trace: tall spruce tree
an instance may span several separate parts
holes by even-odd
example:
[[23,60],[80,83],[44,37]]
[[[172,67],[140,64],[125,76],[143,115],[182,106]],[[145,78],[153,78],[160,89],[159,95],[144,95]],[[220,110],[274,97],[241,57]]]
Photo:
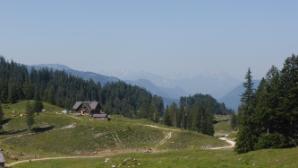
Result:
[[257,136],[255,130],[256,130],[254,121],[255,105],[255,95],[253,87],[253,82],[250,68],[247,73],[245,78],[246,80],[244,84],[245,90],[241,98],[241,105],[239,111],[239,131],[237,137],[236,149],[235,150],[239,153],[243,153],[248,152],[254,150],[254,147],[257,140]]
[[168,106],[165,111],[164,118],[163,120],[165,125],[169,126],[173,126],[172,118],[170,113],[170,109]]
[[256,110],[254,118],[255,118],[255,123],[258,128],[258,132],[261,133],[268,129],[268,127],[269,121],[268,123],[269,117],[269,113],[267,97],[269,93],[267,91],[268,86],[267,81],[263,78],[260,83],[258,89],[257,87],[256,96]]
[[232,129],[235,130],[236,130],[237,126],[238,128],[238,123],[237,114],[233,113],[231,117],[230,124]]
[[278,110],[279,124],[279,132],[280,132],[285,136],[286,136],[289,141],[293,141],[291,143],[295,145],[298,144],[298,56],[294,55],[290,56],[292,57],[287,58],[284,64],[284,66],[281,72],[280,82],[280,102],[281,102]]
[[169,108],[169,111],[172,123],[171,125],[175,127],[177,127],[177,120],[178,108],[176,103],[172,103]]
[[[280,76],[280,72],[277,67],[273,66],[272,66],[268,73],[267,73],[263,87],[259,87],[258,92],[260,92],[261,96],[257,98],[258,102],[260,102],[260,103],[263,108],[263,112],[261,116],[263,116],[264,117],[260,120],[264,129],[264,130],[267,134],[275,132],[278,132],[278,127],[280,127],[275,124],[279,122],[280,117],[278,116],[279,111],[278,109],[280,105]],[[257,111],[259,110],[257,105]]]

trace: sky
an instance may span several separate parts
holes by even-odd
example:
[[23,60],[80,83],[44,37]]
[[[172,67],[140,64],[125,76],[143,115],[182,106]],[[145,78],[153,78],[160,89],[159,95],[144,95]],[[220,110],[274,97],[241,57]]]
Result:
[[252,70],[256,78],[261,78],[272,65],[281,66],[285,58],[294,53],[298,53],[298,1],[294,0],[236,0],[184,0],[142,0],[109,0],[105,1],[97,0],[53,0],[49,1],[29,0],[11,0],[7,1],[1,0],[0,5],[0,55],[24,64],[44,64],[55,63],[64,64],[76,69],[85,70],[111,75],[120,76],[126,73],[147,72],[173,78],[181,78],[187,76],[195,76],[201,74],[228,74],[238,79],[242,79],[249,66]]

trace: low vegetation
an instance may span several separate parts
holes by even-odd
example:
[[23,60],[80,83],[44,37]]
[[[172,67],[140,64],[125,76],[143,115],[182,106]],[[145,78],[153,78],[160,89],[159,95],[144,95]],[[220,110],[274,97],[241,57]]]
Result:
[[60,168],[78,168],[85,167],[108,168],[130,167],[149,168],[198,168],[196,167],[205,168],[264,168],[268,167],[273,168],[284,168],[297,167],[298,162],[297,159],[298,148],[294,148],[292,149],[278,149],[264,150],[253,152],[246,154],[239,155],[230,150],[217,151],[197,150],[187,150],[173,151],[164,153],[152,154],[129,154],[112,157],[107,157],[95,159],[81,159],[59,160],[52,160],[28,163],[15,166],[15,168],[53,168],[51,167]]

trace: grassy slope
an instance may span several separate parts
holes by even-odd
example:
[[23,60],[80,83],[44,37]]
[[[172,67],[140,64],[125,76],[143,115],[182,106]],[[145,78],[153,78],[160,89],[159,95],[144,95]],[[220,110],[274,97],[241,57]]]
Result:
[[275,168],[296,168],[298,164],[297,156],[298,154],[298,147],[293,149],[287,149],[265,150],[248,153],[249,154],[238,155],[229,150],[225,151],[220,151],[186,150],[155,154],[128,154],[110,158],[109,162],[104,162],[105,158],[99,159],[84,159],[62,160],[57,160],[42,162],[36,162],[19,165],[15,168],[37,168],[41,167],[46,168],[77,168],[86,167],[107,168],[111,168],[113,164],[119,167],[129,167],[152,168],[223,168],[268,168],[266,167]]
[[[177,129],[170,129],[159,125],[153,124],[164,129],[153,128],[144,125],[154,125],[150,122],[145,120],[135,120],[114,116],[111,122],[95,120],[87,117],[77,117],[60,113],[63,109],[44,103],[46,111],[36,116],[36,122],[35,126],[49,124],[55,127],[51,130],[35,134],[23,129],[26,128],[25,116],[21,117],[25,110],[26,101],[11,105],[4,105],[4,110],[7,117],[12,119],[5,125],[4,130],[10,132],[21,131],[14,134],[0,136],[1,144],[2,148],[6,151],[6,156],[8,160],[31,158],[50,156],[83,155],[95,154],[98,152],[108,149],[157,148],[166,149],[179,149],[184,148],[195,149],[199,149],[205,146],[220,146],[225,144],[214,138],[196,133]],[[173,132],[173,137],[165,143],[159,146],[159,142],[170,132]]]
[[[160,125],[154,125],[163,128],[159,129],[144,126],[147,125],[153,125],[153,123],[143,120],[134,120],[118,117],[114,117],[112,122],[100,121],[96,121],[86,117],[80,118],[59,113],[62,109],[46,104],[47,112],[37,116],[37,125],[47,123],[56,126],[53,130],[34,135],[26,135],[22,137],[8,136],[0,135],[1,143],[5,150],[7,155],[15,155],[22,159],[36,155],[41,157],[48,156],[61,156],[79,154],[87,154],[91,152],[114,148],[114,149],[156,147],[162,149],[177,149],[171,150],[166,153],[150,154],[129,154],[111,157],[109,162],[105,163],[105,158],[99,159],[85,159],[55,160],[22,164],[14,167],[19,168],[37,168],[41,167],[46,168],[77,168],[86,167],[109,168],[113,165],[121,165],[121,167],[164,168],[220,168],[224,167],[231,168],[248,168],[253,167],[266,168],[264,167],[280,168],[297,167],[298,163],[297,158],[298,152],[298,148],[290,149],[264,150],[241,155],[237,155],[232,150],[212,151],[201,150],[200,147],[223,145],[223,142],[219,141],[214,138],[203,135],[197,133],[164,127]],[[18,116],[13,118],[5,127],[5,130],[13,130],[25,128],[25,123],[24,118]],[[22,113],[26,103],[22,102],[14,105],[9,105],[10,109],[5,109],[6,115],[12,117],[12,112],[15,111]],[[164,144],[158,146],[158,143],[171,131],[173,136]],[[220,125],[215,127],[217,132],[222,132],[229,131],[229,127],[221,127]],[[217,116],[220,123],[226,126],[227,123],[223,117]],[[74,124],[76,128],[64,129],[60,128]],[[17,133],[17,135],[27,134],[28,132]]]

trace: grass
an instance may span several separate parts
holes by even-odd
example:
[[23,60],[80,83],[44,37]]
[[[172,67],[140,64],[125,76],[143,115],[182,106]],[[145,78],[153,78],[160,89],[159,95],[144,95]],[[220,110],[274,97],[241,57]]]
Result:
[[187,149],[200,149],[197,147],[205,148],[218,146],[222,146],[227,145],[226,143],[222,141],[218,141],[216,138],[201,134],[194,132],[188,131],[185,131],[181,132],[173,132],[172,138],[171,138],[169,142],[161,146],[161,148],[166,149],[172,149],[176,150]]
[[15,167],[16,168],[37,168],[41,167],[46,168],[79,168],[83,167],[106,168],[110,168],[114,165],[117,167],[129,167],[152,168],[268,168],[296,168],[298,164],[297,156],[298,154],[298,148],[294,148],[292,149],[286,149],[264,150],[253,152],[246,154],[238,155],[229,150],[217,151],[191,150],[172,151],[170,152],[155,154],[130,154],[122,155],[110,158],[92,159],[82,159],[60,160],[45,161],[22,164]]
[[[50,160],[20,164],[13,167],[18,168],[70,168],[93,167],[97,168],[126,167],[155,168],[262,168],[295,168],[298,164],[298,148],[288,149],[262,150],[239,155],[231,150],[219,150],[215,151],[201,150],[205,147],[222,146],[226,144],[214,138],[194,132],[171,128],[156,124],[146,120],[137,120],[129,119],[118,116],[113,116],[112,122],[104,121],[100,121],[87,117],[77,117],[60,113],[64,109],[45,103],[44,103],[46,111],[36,116],[36,122],[35,127],[47,124],[52,125],[53,129],[37,133],[32,133],[26,129],[25,119],[23,115],[26,101],[15,104],[10,104],[4,105],[5,115],[11,119],[4,127],[4,131],[13,132],[9,135],[0,135],[1,148],[4,148],[6,159],[10,162],[17,160],[29,159],[43,157],[51,157],[77,155],[93,155],[100,154],[106,150],[144,149],[151,148],[159,149],[168,152],[151,154],[145,153],[136,153],[124,154],[107,158]],[[231,130],[229,126],[229,120],[228,116],[216,116],[217,124],[215,125],[216,133],[229,133]],[[171,135],[168,139],[161,144],[167,135]],[[146,126],[147,125],[152,125],[158,128]],[[15,130],[24,130],[19,133]],[[234,133],[229,135],[233,137]]]
[[228,115],[217,115],[216,114],[215,119],[217,122],[214,126],[215,132],[216,137],[217,135],[221,136],[222,135],[229,134],[233,131],[230,125],[230,121],[231,117]]
[[[112,121],[100,121],[87,117],[78,117],[60,113],[64,109],[45,103],[44,104],[46,111],[35,116],[36,120],[35,127],[43,125],[52,125],[53,129],[37,133],[33,133],[27,130],[24,112],[26,101],[15,104],[8,104],[4,105],[5,116],[11,119],[4,127],[4,131],[11,132],[11,134],[5,135],[0,135],[1,148],[4,148],[6,159],[9,161],[20,159],[26,159],[53,156],[86,155],[92,155],[108,149],[113,149],[117,150],[124,149],[145,149],[149,148],[166,149],[200,149],[206,146],[220,146],[225,143],[212,137],[193,132],[170,128],[150,122],[146,120],[135,120],[113,115]],[[172,138],[161,145],[159,144],[169,132],[173,133]],[[154,125],[162,128],[159,129],[146,126],[147,125]]]

